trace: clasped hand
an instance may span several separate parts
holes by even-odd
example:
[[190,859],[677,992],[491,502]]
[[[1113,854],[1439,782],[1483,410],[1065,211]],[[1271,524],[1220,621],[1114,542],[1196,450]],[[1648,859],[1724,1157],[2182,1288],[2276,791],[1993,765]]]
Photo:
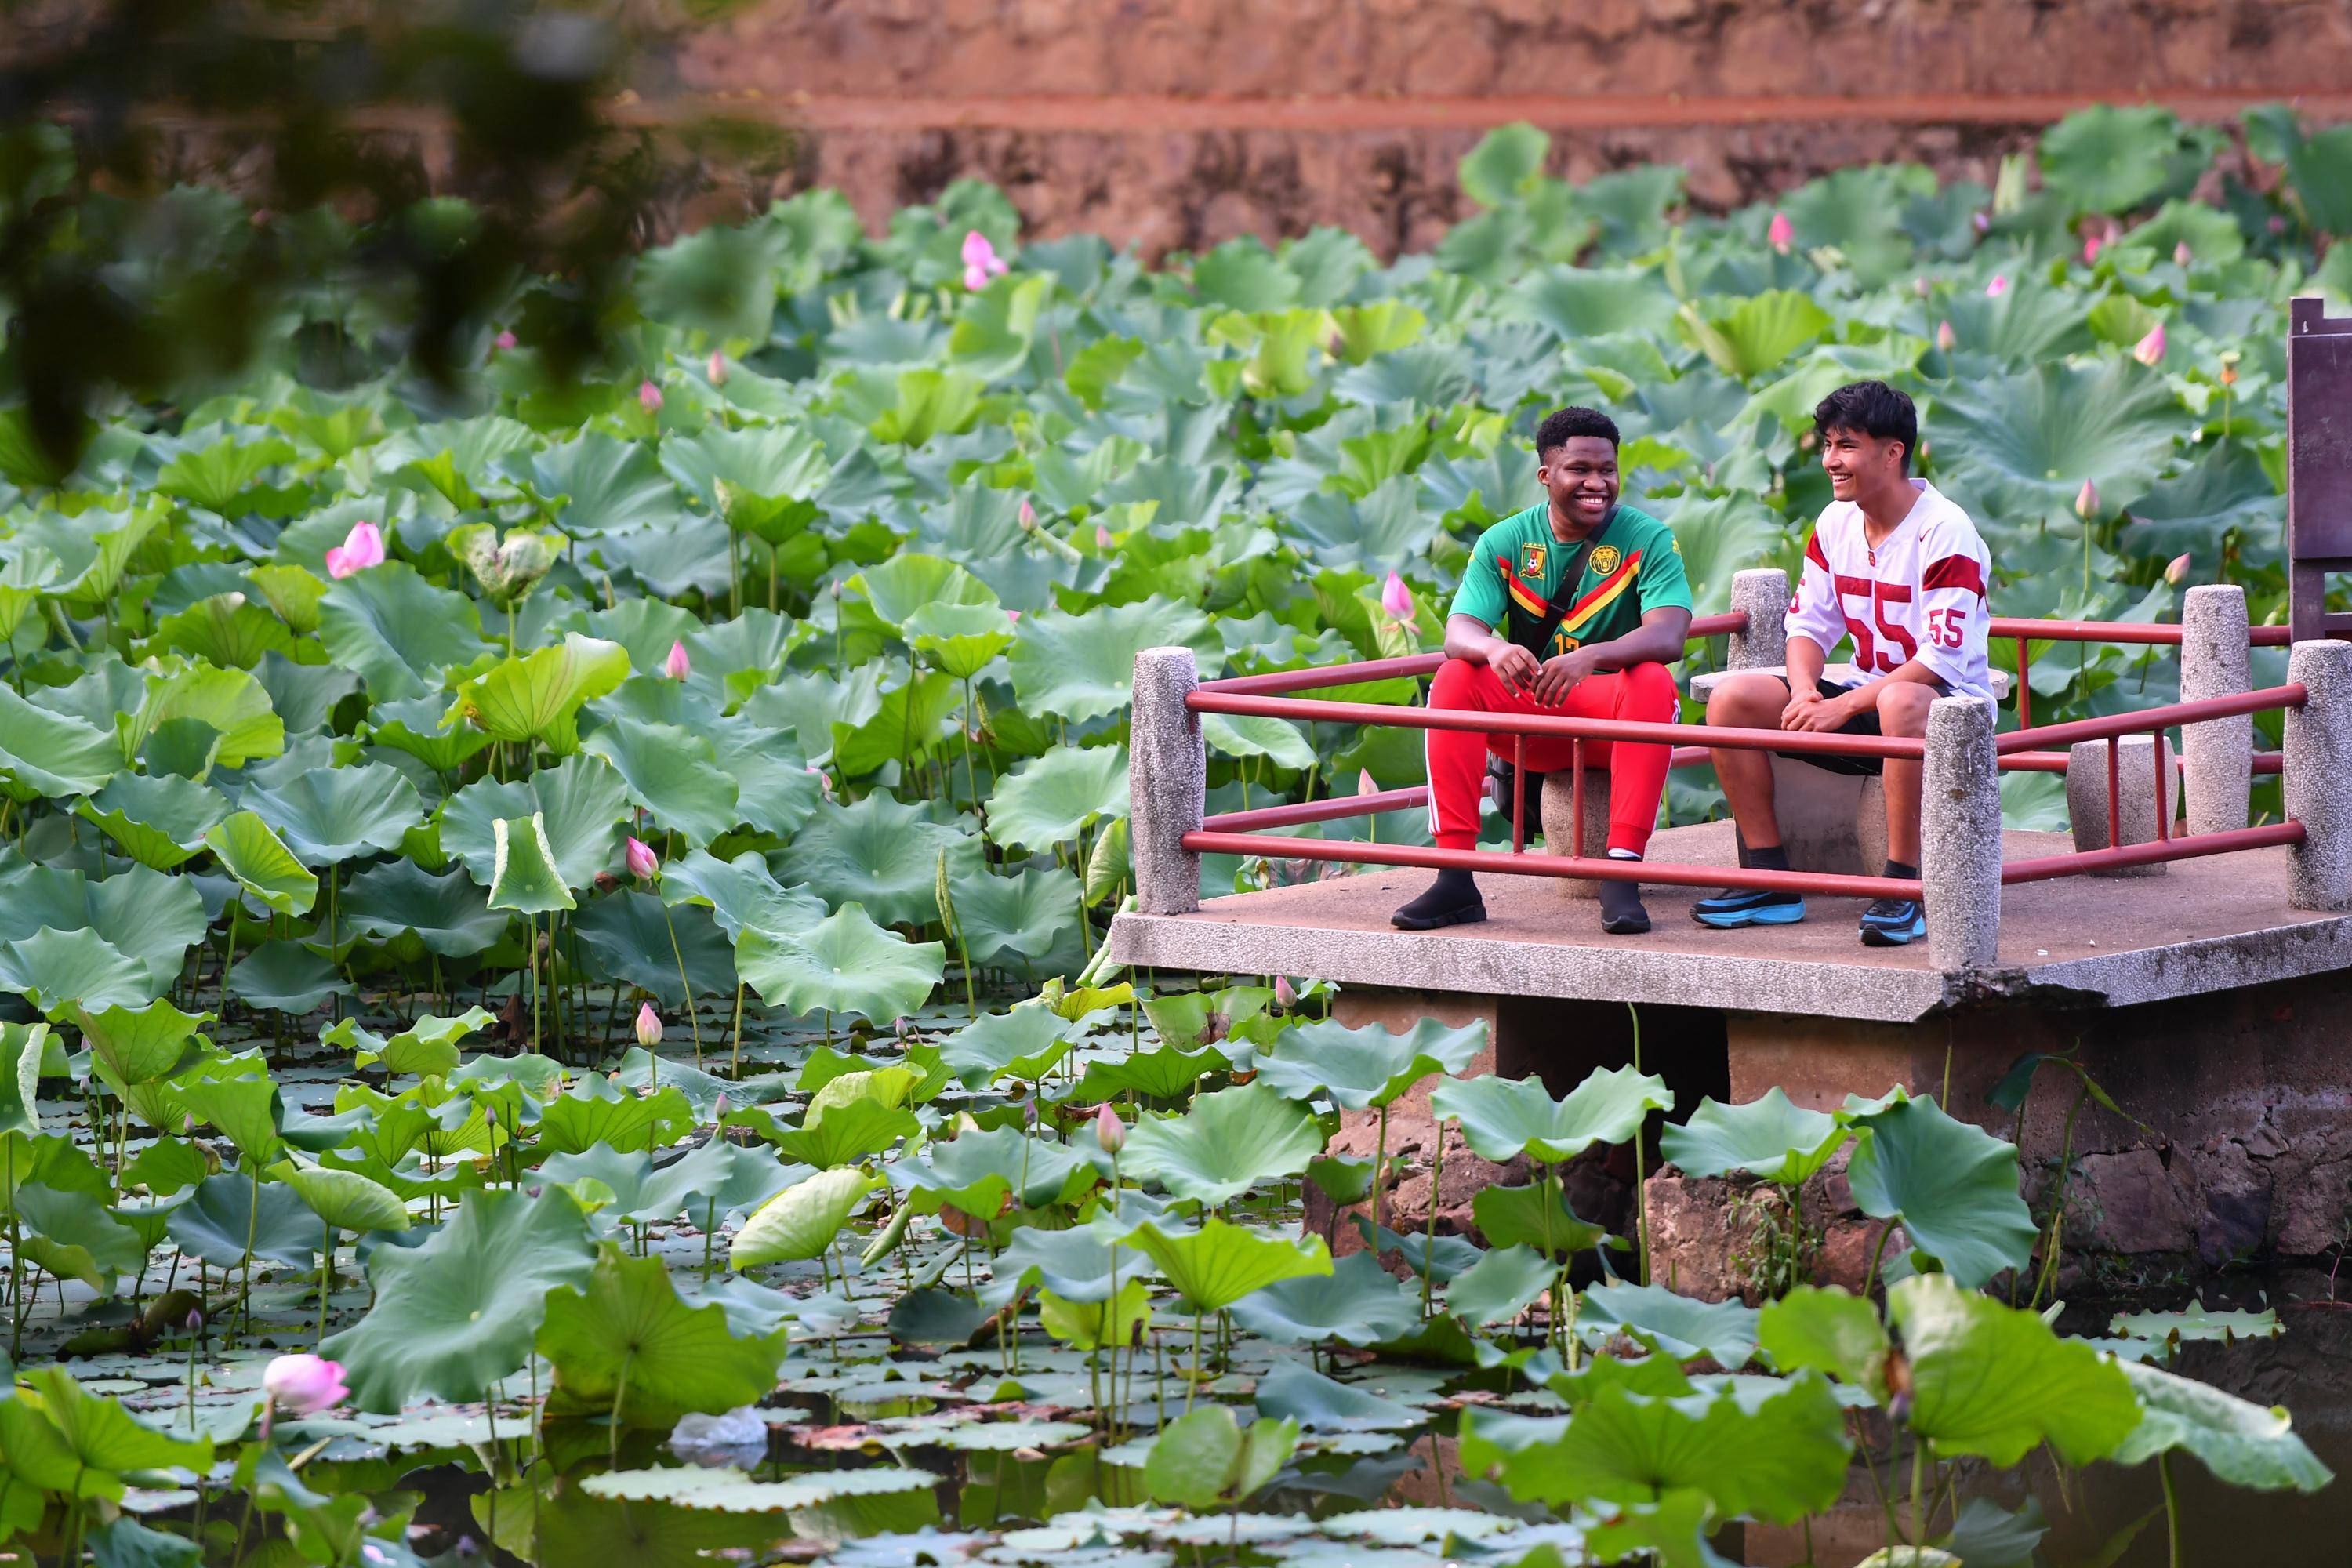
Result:
[[1780,727],[1786,731],[1833,732],[1841,729],[1859,713],[1862,708],[1852,692],[1832,698],[1825,698],[1815,692],[1801,692],[1791,697],[1780,718]]
[[1559,706],[1579,681],[1596,672],[1596,664],[1589,650],[1580,648],[1538,662],[1534,655],[1518,644],[1507,644],[1490,658],[1490,667],[1507,689],[1528,693],[1541,706]]

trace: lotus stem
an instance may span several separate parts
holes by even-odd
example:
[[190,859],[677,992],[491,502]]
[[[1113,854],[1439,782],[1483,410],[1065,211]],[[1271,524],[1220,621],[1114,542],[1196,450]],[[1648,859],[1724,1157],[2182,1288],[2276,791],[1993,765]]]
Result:
[[334,1227],[329,1223],[325,1226],[321,1257],[318,1325],[316,1338],[321,1343],[326,1336],[329,1296],[331,1283],[334,1240]]
[[1202,1313],[1195,1311],[1193,1322],[1185,1406],[1185,1415],[1191,1415],[1199,1386],[1201,1364],[1201,1334]]
[[2168,1568],[2179,1568],[2181,1559],[2179,1508],[2170,1463],[2170,1454],[2168,1450],[2158,1456],[2158,1468],[2164,1498],[2167,1520],[2168,1560]]
[[615,1393],[609,1420],[608,1464],[610,1468],[618,1469],[618,1447],[627,1377],[634,1352],[634,1349],[625,1352],[616,1382]]
[[1913,1568],[1918,1568],[1927,1532],[1927,1522],[1923,1514],[1923,1487],[1924,1465],[1927,1443],[1914,1434],[1911,1497],[1912,1557]]
[[696,1065],[699,1070],[703,1063],[702,1048],[693,995],[683,960],[681,948],[676,934],[674,919],[665,900],[662,904],[665,920],[686,999],[686,1010],[694,1044]]
[[734,1004],[732,1031],[732,1076],[740,1081],[742,1014],[744,982],[739,973]]
[[[1633,1152],[1635,1169],[1635,1188],[1639,1247],[1640,1284],[1651,1284],[1651,1236],[1646,1206],[1645,1158],[1645,1139],[1647,1112],[1645,1109],[1634,1131]],[[1637,1009],[1630,1001],[1627,1005],[1633,1036],[1633,1068],[1637,1077],[1641,1074],[1641,1026]]]
[[1433,1123],[1436,1142],[1424,1237],[1424,1255],[1422,1285],[1421,1312],[1424,1322],[1429,1319],[1434,1261],[1434,1226],[1440,1198],[1444,1139],[1443,1123]]
[[1385,1152],[1389,1117],[1389,1105],[1384,1101],[1380,1108],[1371,1195],[1374,1226],[1373,1240],[1375,1254],[1381,1249],[1381,1236],[1384,1226],[1382,1197],[1382,1187],[1386,1165]]

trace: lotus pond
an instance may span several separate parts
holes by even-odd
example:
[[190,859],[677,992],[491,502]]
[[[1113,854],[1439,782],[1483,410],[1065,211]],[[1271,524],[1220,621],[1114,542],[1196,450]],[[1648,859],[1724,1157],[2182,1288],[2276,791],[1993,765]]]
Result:
[[[1473,1236],[1387,1226],[1395,1167],[1326,1152],[1337,1125],[1467,1064],[1476,1030],[1343,1028],[1323,986],[1122,972],[1100,947],[1128,883],[1125,683],[1137,649],[1188,644],[1208,671],[1249,672],[1429,647],[1475,532],[1536,493],[1527,430],[1560,402],[1602,405],[1625,426],[1627,492],[1674,523],[1704,613],[1742,566],[1791,563],[1825,495],[1806,413],[1835,384],[1884,375],[1921,399],[1927,471],[1983,521],[2004,614],[2152,620],[2194,580],[2244,584],[2259,621],[2281,616],[2283,301],[2352,289],[2352,130],[2308,135],[2282,110],[2248,116],[2242,152],[2158,110],[2095,110],[2060,124],[1988,189],[1897,166],[1851,169],[1727,218],[1686,213],[1671,167],[1559,183],[1533,131],[1498,131],[1461,168],[1478,216],[1392,265],[1336,230],[1145,265],[1086,237],[1024,245],[1003,195],[964,183],[871,237],[824,191],[645,254],[611,353],[586,384],[552,378],[532,332],[562,280],[523,279],[455,388],[409,373],[397,309],[331,287],[291,298],[275,356],[243,382],[98,408],[71,468],[1,413],[0,1142],[13,1392],[0,1401],[0,1552],[113,1564],[627,1561],[1488,1563],[2162,1563],[2259,1507],[2276,1553],[2332,1538],[2325,1462],[2278,1403],[2316,1399],[2315,1446],[2341,1456],[2333,1287],[2290,1280],[2287,1319],[2255,1289],[2123,1312],[2056,1300],[2053,1224],[2023,1199],[2016,1149],[1899,1090],[1837,1111],[1686,1103],[1636,1062],[1574,1086],[1449,1081],[1434,1107],[1510,1178],[1479,1195]],[[1867,1291],[1797,1288],[1709,1306],[1649,1283],[1641,1214],[1577,1215],[1562,1173],[1628,1157],[1786,1192],[1836,1161],[1882,1236]],[[1419,782],[1412,736],[1210,716],[1212,810]],[[2169,699],[2174,676],[2145,649],[2035,662],[2035,704],[2075,716]],[[159,210],[243,246],[266,228],[220,193],[182,191]],[[2013,777],[2011,819],[2049,826],[2064,808],[2054,779]],[[1220,859],[1214,887],[1264,887],[1312,868]],[[1322,827],[1420,839],[1409,813]],[[1690,773],[1666,803],[1685,821],[1716,804]]]

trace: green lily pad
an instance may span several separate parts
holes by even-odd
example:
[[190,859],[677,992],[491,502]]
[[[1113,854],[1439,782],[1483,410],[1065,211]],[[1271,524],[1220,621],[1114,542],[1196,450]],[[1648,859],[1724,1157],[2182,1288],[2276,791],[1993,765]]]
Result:
[[2263,1407],[2201,1383],[2145,1364],[2118,1363],[2142,1408],[2143,1417],[2111,1457],[2116,1463],[2132,1466],[2177,1448],[2190,1452],[2226,1484],[2252,1489],[2315,1491],[2327,1485],[2334,1476],[2291,1428],[2291,1416],[2284,1406]]
[[600,727],[584,743],[586,752],[605,757],[621,775],[631,801],[646,809],[659,826],[678,832],[689,846],[698,849],[737,825],[737,783],[719,766],[711,742],[677,725],[646,723],[623,717]]
[[999,784],[989,804],[989,837],[1002,846],[1050,852],[1055,845],[1072,841],[1100,819],[1125,816],[1129,809],[1125,747],[1084,749],[1067,746],[1051,751]]
[[1661,1078],[1622,1068],[1595,1070],[1564,1099],[1555,1102],[1537,1081],[1490,1077],[1443,1083],[1431,1095],[1432,1109],[1442,1118],[1460,1121],[1465,1142],[1482,1158],[1503,1163],[1524,1152],[1542,1163],[1566,1162],[1594,1143],[1620,1143],[1633,1138],[1650,1110],[1671,1110],[1674,1097]]
[[173,775],[153,776],[126,773],[119,773],[79,806],[79,815],[94,824],[138,863],[158,870],[171,870],[204,850],[205,833],[228,815],[228,802],[216,791],[196,781]]
[[1665,1126],[1660,1132],[1661,1154],[1690,1176],[1713,1178],[1737,1169],[1790,1187],[1801,1184],[1827,1163],[1848,1136],[1848,1129],[1829,1114],[1799,1109],[1776,1085],[1757,1100],[1731,1107],[1706,1098],[1683,1126]]
[[866,1196],[881,1182],[855,1168],[821,1171],[785,1189],[762,1205],[736,1234],[730,1251],[730,1267],[740,1271],[767,1263],[814,1259],[829,1247]]
[[1264,1182],[1304,1173],[1307,1162],[1323,1152],[1323,1131],[1305,1106],[1262,1084],[1252,1083],[1200,1096],[1183,1116],[1146,1119],[1129,1134],[1121,1168],[1129,1174],[1159,1183],[1171,1196],[1191,1199],[1207,1209],[1226,1203]]
[[940,942],[911,943],[875,923],[859,905],[851,901],[814,926],[793,936],[747,931],[737,943],[737,963],[743,979],[766,1002],[803,1015],[824,1011],[855,1014],[880,1023],[917,1012],[944,973],[944,947]]
[[619,645],[569,633],[562,645],[509,658],[457,686],[444,722],[453,724],[462,718],[496,741],[544,744],[559,757],[578,750],[577,717],[580,706],[615,689],[629,674],[628,655]]
[[609,1241],[599,1249],[593,1268],[584,1279],[557,1285],[548,1292],[544,1321],[538,1330],[537,1349],[553,1366],[554,1381],[545,1406],[548,1419],[582,1415],[616,1415],[625,1425],[667,1430],[688,1413],[718,1414],[758,1402],[773,1388],[788,1331],[756,1336],[738,1336],[717,1303],[692,1308],[680,1300],[661,1258],[631,1258]]
[[1929,1099],[1904,1100],[1853,1121],[1858,1138],[1847,1172],[1856,1204],[1874,1218],[1899,1220],[1914,1247],[1964,1287],[1977,1288],[2005,1268],[2022,1268],[2031,1259],[2038,1232],[2020,1194],[2016,1148],[1948,1115]]
[[496,869],[496,821],[539,816],[563,884],[572,889],[589,888],[598,872],[621,868],[628,805],[625,783],[610,763],[598,757],[574,755],[517,784],[483,779],[458,791],[442,805],[441,824],[446,847],[463,860],[477,884],[489,887]]
[[1332,1273],[1334,1264],[1321,1237],[1289,1240],[1238,1226],[1211,1215],[1197,1231],[1171,1233],[1148,1221],[1137,1226],[1125,1243],[1149,1255],[1191,1310],[1197,1314],[1224,1310],[1265,1288],[1286,1279]]
[[1923,1274],[1900,1281],[1888,1292],[1888,1310],[1910,1367],[1910,1428],[1943,1456],[1977,1455],[2003,1468],[2015,1464],[2033,1447],[2045,1441],[2069,1465],[2081,1466],[2115,1453],[2142,1420],[2141,1405],[2123,1368],[2082,1342],[2060,1339],[2036,1313],[2010,1308],[1964,1288],[1950,1275]]
[[1361,1348],[1400,1336],[1420,1322],[1419,1301],[1366,1250],[1336,1258],[1330,1274],[1308,1274],[1264,1286],[1232,1306],[1234,1321],[1250,1333],[1281,1342],[1317,1345],[1336,1342]]
[[1486,1045],[1486,1028],[1482,1022],[1452,1030],[1433,1019],[1422,1019],[1409,1031],[1400,1035],[1376,1024],[1354,1029],[1328,1019],[1286,1028],[1276,1038],[1271,1053],[1260,1055],[1255,1063],[1261,1082],[1297,1100],[1327,1097],[1342,1110],[1358,1110],[1390,1104],[1430,1076],[1465,1072]]

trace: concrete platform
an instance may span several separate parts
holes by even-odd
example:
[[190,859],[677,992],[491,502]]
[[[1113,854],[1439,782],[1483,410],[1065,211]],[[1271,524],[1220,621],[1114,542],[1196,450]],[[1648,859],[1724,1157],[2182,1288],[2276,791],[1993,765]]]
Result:
[[[1654,931],[1633,939],[1601,935],[1591,902],[1570,900],[1550,879],[1483,877],[1488,921],[1425,934],[1389,927],[1388,914],[1426,885],[1432,872],[1380,867],[1319,882],[1208,900],[1197,912],[1172,916],[1120,914],[1109,938],[1119,963],[1212,973],[1322,977],[1359,986],[1665,1005],[1902,1024],[1963,1005],[2015,999],[2052,1007],[2118,1007],[2271,983],[2352,967],[2352,915],[2290,909],[2285,849],[2266,848],[2176,863],[2158,881],[2074,878],[2005,889],[1996,966],[1948,975],[1930,967],[1926,948],[1865,949],[1855,936],[1861,900],[1813,898],[1809,920],[1793,927],[1723,933],[1696,926],[1686,912],[1704,889],[1645,887]],[[1736,856],[1729,823],[1669,828],[1653,839],[1652,859],[1730,867]],[[2005,860],[2071,852],[2068,835],[2011,832],[2002,836]]]

